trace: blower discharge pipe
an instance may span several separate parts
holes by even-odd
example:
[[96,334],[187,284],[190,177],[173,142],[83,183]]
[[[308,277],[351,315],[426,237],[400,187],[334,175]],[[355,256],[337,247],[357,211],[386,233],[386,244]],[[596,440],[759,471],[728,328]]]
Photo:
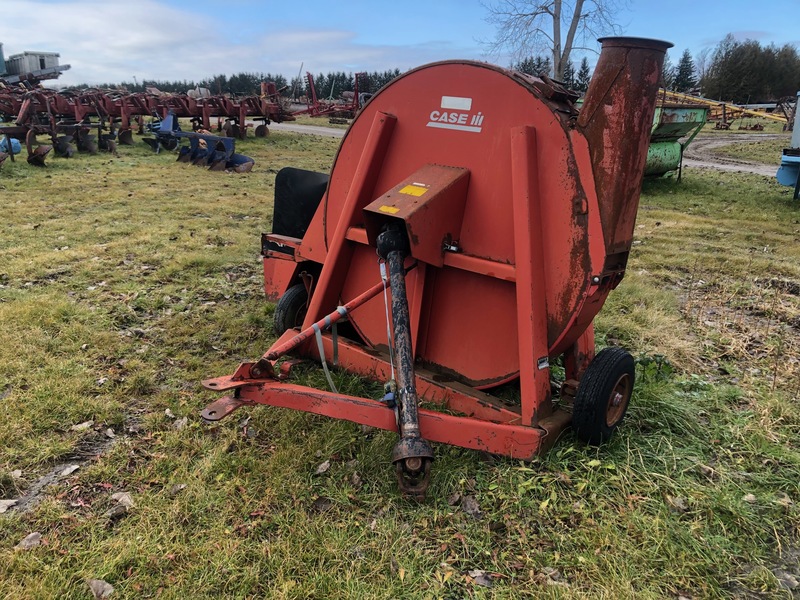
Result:
[[665,54],[671,43],[652,39],[621,37],[608,37],[599,39],[602,44],[601,52],[578,118],[578,126],[587,140],[592,161],[602,227],[605,242],[608,267],[614,269],[624,266],[631,246],[642,181]]
[[396,466],[400,489],[408,496],[423,498],[428,485],[433,450],[429,443],[421,437],[418,412],[418,398],[415,382],[414,358],[410,330],[410,319],[405,280],[404,262],[409,253],[407,234],[395,224],[391,224],[377,237],[378,254],[385,259],[388,265],[392,303],[391,308],[394,336],[397,388],[398,425],[400,438],[393,450],[392,459]]

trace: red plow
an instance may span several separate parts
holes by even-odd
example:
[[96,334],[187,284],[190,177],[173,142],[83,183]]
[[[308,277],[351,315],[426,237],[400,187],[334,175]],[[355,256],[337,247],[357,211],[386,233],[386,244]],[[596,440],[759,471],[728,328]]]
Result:
[[[294,120],[294,116],[287,111],[275,85],[266,81],[261,88],[261,94],[236,98],[220,95],[196,98],[181,94],[127,93],[118,91],[90,90],[58,92],[41,88],[30,90],[10,86],[0,89],[0,113],[16,124],[0,129],[0,133],[25,141],[28,149],[28,163],[44,167],[45,148],[54,149],[59,156],[70,157],[76,149],[83,152],[95,153],[100,149],[116,151],[116,144],[133,144],[133,128],[143,134],[145,118],[161,119],[171,112],[177,116],[191,119],[195,129],[211,129],[213,119],[217,119],[217,128],[229,137],[245,138],[249,127],[255,122],[254,135],[264,138],[268,133],[268,123]],[[50,144],[45,146],[36,143],[37,134],[49,137]]]

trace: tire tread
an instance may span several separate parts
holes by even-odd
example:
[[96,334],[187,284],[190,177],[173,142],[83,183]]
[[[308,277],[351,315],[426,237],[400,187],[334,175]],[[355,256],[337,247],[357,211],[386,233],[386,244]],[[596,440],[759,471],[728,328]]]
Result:
[[274,312],[273,321],[273,327],[275,332],[278,336],[295,327],[294,318],[298,310],[308,301],[308,295],[305,286],[301,283],[289,287],[285,293],[279,299]]
[[590,364],[580,381],[573,406],[572,426],[578,438],[593,446],[607,442],[624,418],[624,413],[617,423],[610,427],[606,424],[606,408],[608,396],[619,378],[624,372],[629,372],[635,380],[635,367],[632,355],[622,348],[610,347],[601,351]]

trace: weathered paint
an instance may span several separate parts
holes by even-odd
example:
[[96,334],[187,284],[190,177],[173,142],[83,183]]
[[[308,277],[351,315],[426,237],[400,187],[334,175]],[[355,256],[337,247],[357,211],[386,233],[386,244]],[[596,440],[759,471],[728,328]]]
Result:
[[[368,220],[377,214],[401,221],[412,248],[387,247],[380,254],[390,261],[391,327],[397,355],[394,376],[409,405],[397,415],[386,403],[283,383],[271,357],[299,335],[287,332],[257,364],[242,364],[234,376],[204,382],[209,389],[235,389],[239,401],[287,407],[403,432],[403,441],[428,439],[527,459],[553,442],[571,418],[551,403],[549,381],[550,362],[563,354],[571,388],[575,387],[594,356],[593,319],[624,274],[632,237],[666,43],[632,38],[606,38],[582,115],[574,109],[572,94],[551,80],[534,78],[475,61],[451,61],[422,66],[392,81],[368,103],[347,132],[336,156],[326,195],[294,256],[301,260],[307,248],[322,249],[325,256],[303,325],[305,329],[382,283]],[[387,310],[382,297],[374,297],[347,314],[358,338],[324,333],[318,345],[301,340],[294,352],[309,358],[330,357],[336,347],[340,368],[386,382],[393,367],[383,348],[387,342]],[[521,378],[521,406],[507,407],[476,388],[496,386],[512,377]],[[449,193],[436,193],[436,175],[461,169],[452,191],[464,194],[456,203]],[[413,408],[417,398],[442,405],[443,413]],[[406,444],[394,458],[427,458]],[[447,226],[430,228],[424,218],[437,214]],[[435,246],[423,245],[422,234],[436,240]]]
[[656,107],[645,169],[645,176],[656,176],[680,169],[683,152],[706,123],[709,108],[702,106],[689,106],[662,104]]
[[679,168],[681,160],[682,148],[680,143],[676,141],[663,141],[659,142],[651,142],[648,151],[646,164],[644,172],[645,176],[661,175]]
[[[645,168],[644,176],[659,176],[680,168],[682,153],[706,123],[709,109],[704,106],[691,106],[660,102],[656,107],[653,118],[650,141]],[[581,108],[583,103],[582,99],[575,104]]]
[[578,124],[589,143],[607,257],[629,252],[631,246],[649,140],[648,132],[651,128],[656,106],[656,96],[665,53],[671,44],[650,40],[638,40],[634,38],[604,38],[601,53],[578,119]]

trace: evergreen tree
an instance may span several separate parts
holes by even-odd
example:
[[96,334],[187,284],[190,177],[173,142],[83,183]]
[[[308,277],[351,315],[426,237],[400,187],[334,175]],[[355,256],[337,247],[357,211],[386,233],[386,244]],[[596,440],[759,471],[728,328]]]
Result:
[[578,71],[576,76],[575,85],[575,89],[581,92],[586,92],[588,88],[590,80],[590,70],[587,58],[583,57]]
[[[196,82],[191,80],[175,81],[142,80],[137,82],[105,83],[92,85],[82,84],[70,87],[77,90],[91,88],[104,89],[123,89],[130,92],[144,92],[146,87],[154,87],[164,92],[177,93],[181,94],[198,87],[208,88],[212,94],[251,95],[259,95],[261,82],[273,82],[284,97],[290,97],[295,89],[296,95],[311,94],[305,76],[295,77],[288,81],[285,76],[278,74],[241,72],[229,76],[224,74],[215,75]],[[327,99],[330,95],[333,86],[333,98],[341,98],[342,92],[354,91],[355,83],[355,74],[340,71],[314,75],[314,82],[318,99]],[[366,74],[359,79],[359,92],[376,92],[394,79],[402,74],[398,68],[381,72],[377,71]]]
[[687,48],[683,53],[676,70],[673,89],[678,92],[687,92],[696,86],[697,82],[695,75],[695,68],[693,59],[690,52]]
[[740,43],[730,33],[716,47],[705,75],[701,81],[704,95],[714,99],[738,103],[765,102],[774,101],[786,96],[793,96],[800,87],[800,59],[796,47],[788,44],[780,48],[774,45],[763,47],[756,41],[750,39]]
[[564,74],[562,80],[565,86],[569,89],[575,89],[576,85],[576,72],[573,63],[570,61],[565,65],[564,70]]
[[535,56],[530,56],[512,65],[512,69],[524,73],[534,76],[549,75],[552,70],[552,65],[549,57]]

